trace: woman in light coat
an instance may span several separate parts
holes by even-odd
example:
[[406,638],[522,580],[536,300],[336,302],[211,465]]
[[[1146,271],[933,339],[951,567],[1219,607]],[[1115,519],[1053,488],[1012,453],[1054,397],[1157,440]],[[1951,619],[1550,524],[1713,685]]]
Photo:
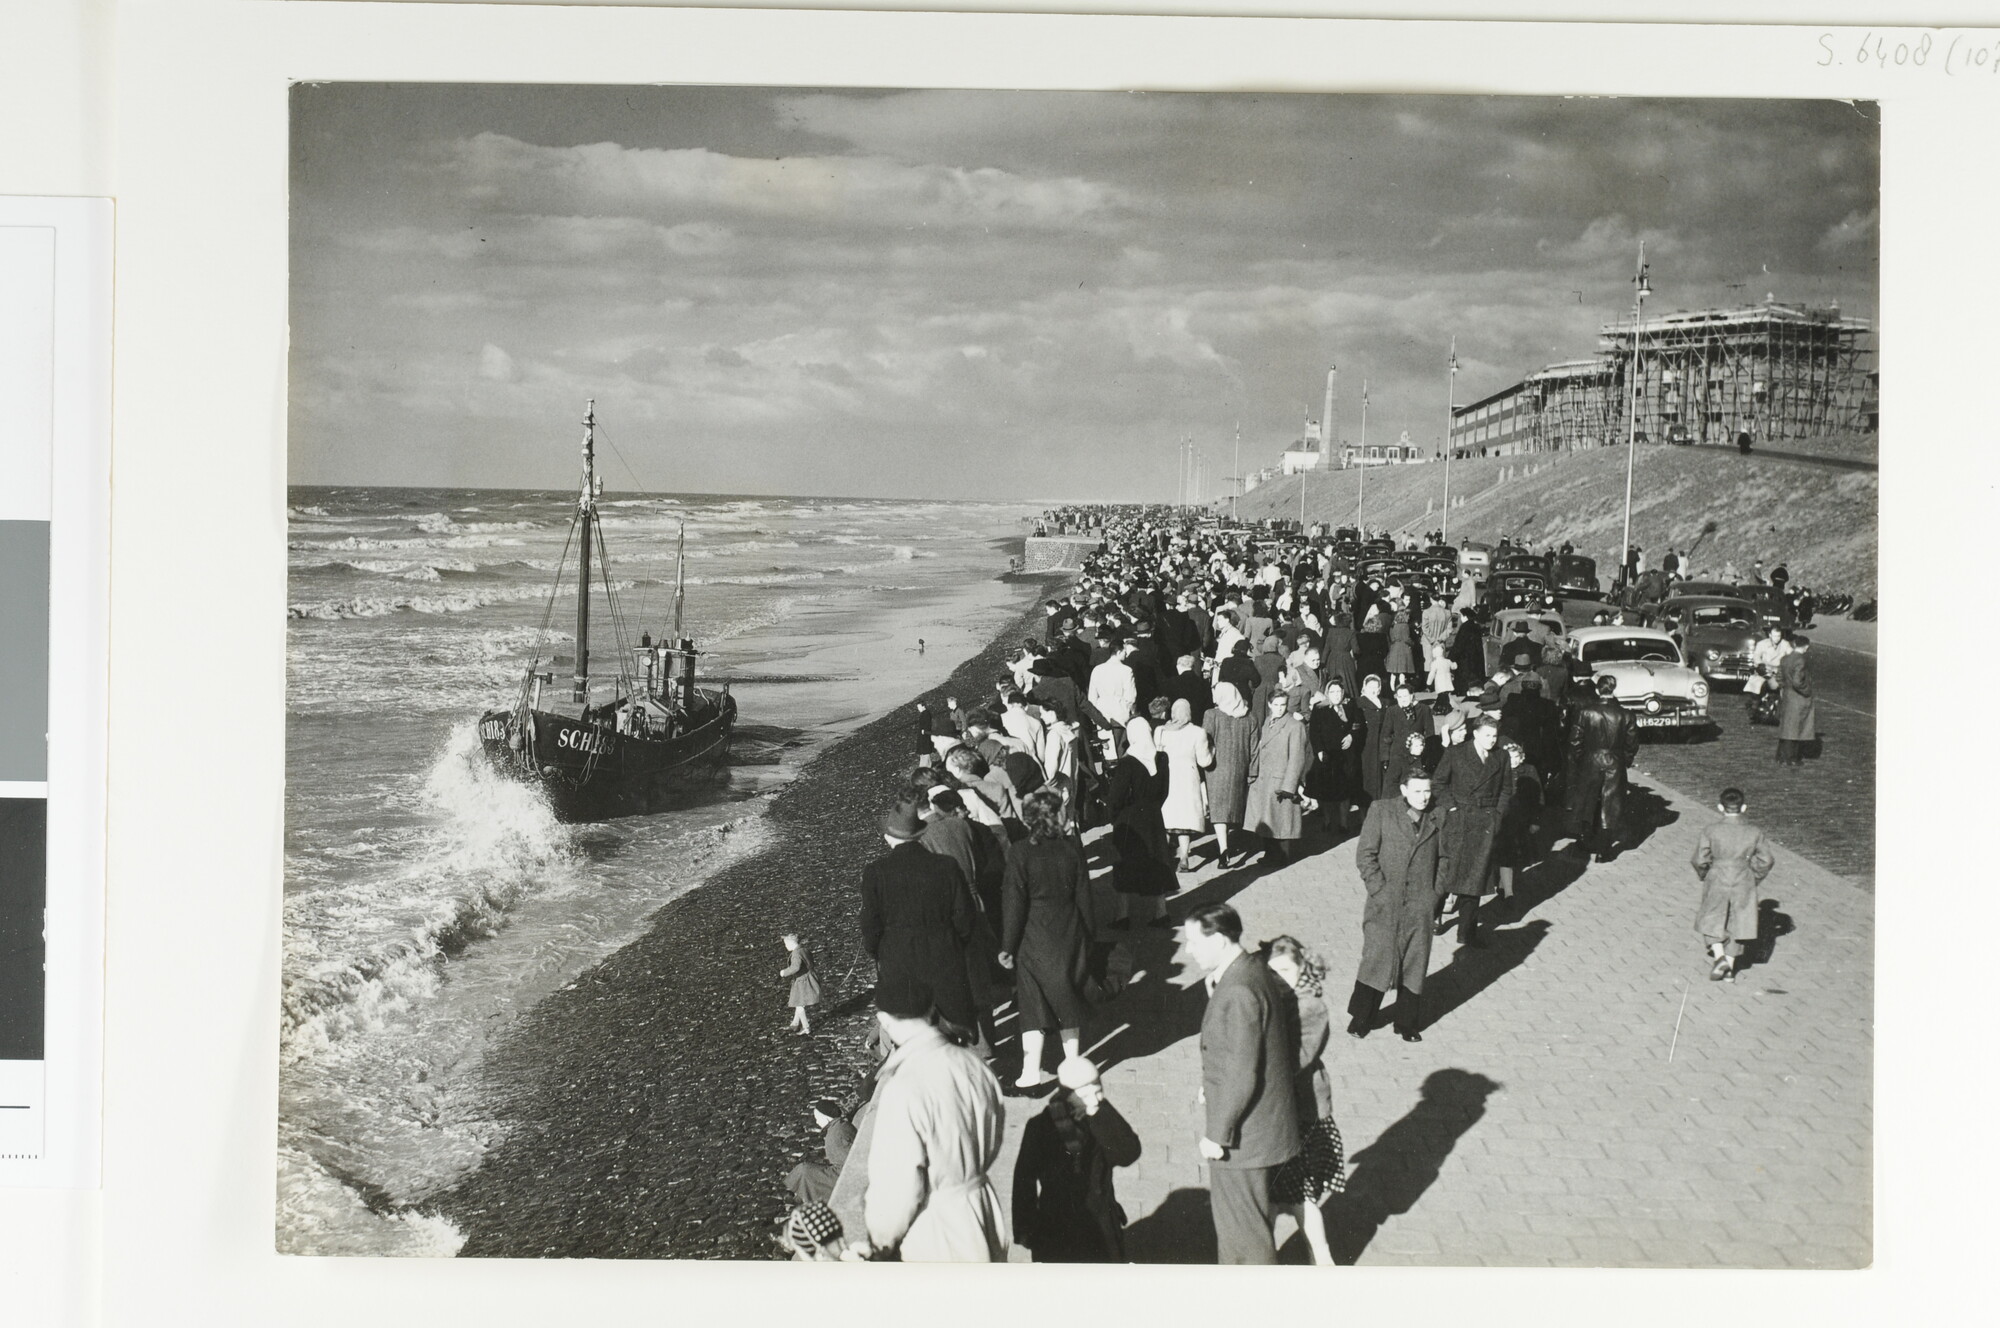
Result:
[[1291,859],[1290,845],[1302,837],[1302,808],[1299,800],[1305,775],[1314,757],[1304,719],[1290,711],[1288,696],[1283,692],[1273,692],[1267,704],[1268,713],[1249,767],[1250,780],[1245,807],[1244,829],[1264,837],[1269,843],[1269,850],[1284,862]]
[[1189,855],[1192,839],[1206,832],[1209,823],[1204,771],[1215,764],[1215,752],[1205,729],[1192,724],[1192,705],[1184,698],[1173,701],[1170,721],[1158,731],[1156,742],[1168,761],[1168,793],[1162,812],[1165,829],[1177,839],[1179,871],[1192,871]]

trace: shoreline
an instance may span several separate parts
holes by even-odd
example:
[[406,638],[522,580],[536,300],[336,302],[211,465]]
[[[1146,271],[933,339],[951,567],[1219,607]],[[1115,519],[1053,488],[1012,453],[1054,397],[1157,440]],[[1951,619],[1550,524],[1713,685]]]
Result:
[[[790,1206],[780,1179],[793,1164],[819,1150],[809,1106],[818,1096],[849,1098],[865,1066],[873,971],[860,946],[856,921],[859,868],[883,851],[875,824],[894,778],[917,754],[911,706],[948,695],[984,695],[1022,636],[1041,634],[1039,596],[940,683],[828,744],[773,796],[761,819],[773,842],[660,907],[635,939],[541,1002],[487,1057],[481,1094],[510,1125],[506,1137],[466,1178],[416,1208],[449,1218],[465,1236],[460,1257],[771,1258],[770,1231]],[[809,1040],[787,1032],[781,932],[801,933],[827,991]]]

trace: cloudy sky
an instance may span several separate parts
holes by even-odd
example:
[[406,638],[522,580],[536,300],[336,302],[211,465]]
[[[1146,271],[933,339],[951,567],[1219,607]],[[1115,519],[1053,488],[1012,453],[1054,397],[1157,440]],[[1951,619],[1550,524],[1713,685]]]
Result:
[[1211,492],[1222,493],[1240,423],[1244,469],[1270,463],[1320,405],[1327,365],[1340,368],[1339,435],[1358,434],[1360,380],[1370,380],[1369,441],[1437,442],[1446,412],[1445,346],[1457,336],[1461,405],[1549,362],[1591,354],[1599,325],[1626,308],[1640,238],[1652,268],[1651,313],[1764,298],[1825,303],[1872,320],[1876,301],[1879,130],[1873,108],[1834,103],[1343,96],[348,85],[300,86],[294,97],[291,481],[558,488],[571,481],[582,401],[595,396],[605,434],[633,468],[609,462],[608,486],[666,491],[929,497],[1172,499],[1181,437],[1207,451]]

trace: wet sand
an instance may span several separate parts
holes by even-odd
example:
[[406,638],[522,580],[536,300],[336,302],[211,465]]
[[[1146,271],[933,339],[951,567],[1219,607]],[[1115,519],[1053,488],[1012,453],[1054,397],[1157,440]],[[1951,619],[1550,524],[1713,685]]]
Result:
[[[495,1116],[511,1123],[507,1137],[476,1172],[429,1204],[465,1232],[464,1257],[772,1258],[770,1234],[790,1205],[781,1178],[797,1161],[820,1154],[809,1105],[820,1096],[851,1100],[866,1065],[873,969],[858,941],[858,884],[861,867],[885,850],[875,821],[919,749],[913,705],[907,703],[828,748],[771,800],[772,845],[660,909],[640,938],[544,1001],[488,1058],[485,1089]],[[1023,636],[1040,633],[1044,616],[1032,607],[923,699],[986,696]],[[787,1030],[784,932],[797,931],[812,951],[826,994],[809,1039]]]

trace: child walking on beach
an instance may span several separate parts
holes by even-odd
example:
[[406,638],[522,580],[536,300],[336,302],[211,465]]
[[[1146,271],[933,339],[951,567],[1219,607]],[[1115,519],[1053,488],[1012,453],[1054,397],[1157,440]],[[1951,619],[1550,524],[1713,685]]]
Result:
[[821,985],[813,970],[810,953],[795,933],[782,936],[783,943],[790,954],[790,961],[779,976],[792,978],[788,1001],[793,1013],[789,1027],[796,1029],[801,1036],[809,1035],[811,1031],[807,1010],[820,1002],[822,992]]
[[1692,858],[1692,866],[1704,887],[1696,925],[1708,946],[1712,981],[1734,981],[1736,963],[1745,942],[1757,939],[1759,885],[1776,862],[1759,829],[1745,819],[1747,804],[1742,790],[1733,787],[1723,790],[1717,808],[1724,819],[1703,829]]

